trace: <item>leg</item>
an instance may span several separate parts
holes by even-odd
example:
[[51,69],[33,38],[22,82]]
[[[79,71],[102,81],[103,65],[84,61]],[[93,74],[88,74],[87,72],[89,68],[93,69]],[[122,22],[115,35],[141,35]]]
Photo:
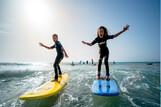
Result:
[[58,55],[55,60],[54,65],[55,76],[55,80],[59,79],[58,78],[58,72],[57,69],[58,71],[58,66],[60,62],[59,59],[60,61],[60,57]]
[[55,60],[54,66],[53,64],[54,68],[55,74],[55,80],[59,79],[58,78],[57,68],[57,64]]
[[110,77],[109,70],[109,65],[108,61],[109,55],[109,51],[107,51],[105,57],[104,62],[106,70],[106,77],[105,78],[106,80],[110,80],[109,75]]
[[102,60],[103,58],[101,54],[98,62],[98,70],[97,74],[98,80],[100,78],[101,72],[100,74],[101,70]]
[[61,69],[59,65],[58,64],[59,75],[62,75]]
[[63,58],[63,56],[59,58],[58,64],[57,69],[58,67],[59,75],[61,75],[62,74],[61,69],[59,65],[61,61]]
[[108,56],[105,56],[104,62],[106,70],[106,76],[109,76],[109,65],[108,60]]

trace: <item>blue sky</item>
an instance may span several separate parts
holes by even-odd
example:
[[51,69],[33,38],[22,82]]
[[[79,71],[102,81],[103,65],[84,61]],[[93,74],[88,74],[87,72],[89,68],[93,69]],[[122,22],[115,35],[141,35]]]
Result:
[[0,61],[3,62],[53,62],[56,55],[56,50],[47,50],[41,47],[39,47],[38,42],[42,42],[47,45],[53,45],[53,40],[52,42],[51,35],[56,32],[59,36],[59,39],[69,55],[69,58],[65,59],[64,58],[64,62],[69,61],[68,62],[72,61],[87,60],[93,59],[97,62],[99,55],[99,49],[97,45],[90,47],[84,45],[80,42],[83,40],[91,42],[96,36],[96,32],[98,27],[102,25],[106,26],[110,34],[114,34],[121,30],[125,24],[129,24],[130,28],[128,32],[126,32],[119,37],[108,41],[107,45],[110,51],[110,61],[153,61],[160,61],[160,0],[0,0]]

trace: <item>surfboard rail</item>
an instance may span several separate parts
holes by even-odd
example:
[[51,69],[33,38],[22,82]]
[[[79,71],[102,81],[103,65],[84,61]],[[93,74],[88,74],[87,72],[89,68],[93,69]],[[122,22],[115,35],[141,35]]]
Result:
[[57,94],[62,90],[67,83],[67,82],[69,78],[68,74],[67,73],[63,73],[65,74],[62,74],[62,76],[58,78],[58,81],[53,81],[51,80],[45,83],[39,87],[33,90],[27,92],[20,96],[19,99],[24,100],[40,99],[46,98]]

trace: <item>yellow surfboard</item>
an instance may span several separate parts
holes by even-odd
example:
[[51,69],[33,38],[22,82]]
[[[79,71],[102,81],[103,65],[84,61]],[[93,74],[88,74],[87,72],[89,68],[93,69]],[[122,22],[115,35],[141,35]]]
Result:
[[62,74],[58,79],[58,81],[52,81],[52,80],[45,83],[39,87],[31,91],[25,93],[19,97],[21,100],[26,100],[37,99],[41,99],[45,98],[58,94],[63,88],[67,83],[67,82],[69,78],[68,74],[66,73]]

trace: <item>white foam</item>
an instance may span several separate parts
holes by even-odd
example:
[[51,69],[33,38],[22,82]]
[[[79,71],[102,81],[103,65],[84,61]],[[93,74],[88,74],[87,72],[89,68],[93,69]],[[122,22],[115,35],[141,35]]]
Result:
[[149,87],[150,86],[146,83],[143,83],[141,84],[143,88],[148,89]]
[[129,97],[131,96],[126,96],[130,103],[135,107],[142,107],[134,103],[133,98]]

